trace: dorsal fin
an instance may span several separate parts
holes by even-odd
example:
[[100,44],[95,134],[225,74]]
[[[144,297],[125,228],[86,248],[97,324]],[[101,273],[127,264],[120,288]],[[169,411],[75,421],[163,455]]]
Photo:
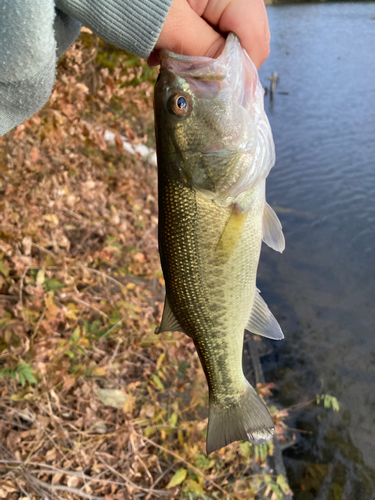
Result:
[[253,307],[250,316],[246,329],[251,332],[274,340],[280,340],[284,338],[283,333],[277,321],[262,298],[258,289],[256,289]]
[[281,253],[285,248],[285,239],[282,230],[282,226],[279,219],[274,211],[268,203],[265,204],[263,219],[263,241],[271,248]]
[[161,322],[160,326],[155,329],[155,334],[166,332],[170,332],[179,331],[184,333],[183,330],[175,316],[170,306],[167,295],[166,294],[163,313]]

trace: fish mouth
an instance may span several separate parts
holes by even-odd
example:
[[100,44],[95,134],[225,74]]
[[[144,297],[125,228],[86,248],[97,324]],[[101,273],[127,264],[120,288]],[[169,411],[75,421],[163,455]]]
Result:
[[[229,33],[227,40],[222,52],[217,59],[203,56],[188,56],[175,53],[165,49],[160,51],[159,56],[161,60],[161,67],[166,68],[180,76],[186,78],[208,82],[220,82],[227,78],[228,72],[228,63],[230,59],[235,60],[236,52],[241,50],[241,46],[237,36],[233,33]],[[232,40],[236,43],[231,44]]]

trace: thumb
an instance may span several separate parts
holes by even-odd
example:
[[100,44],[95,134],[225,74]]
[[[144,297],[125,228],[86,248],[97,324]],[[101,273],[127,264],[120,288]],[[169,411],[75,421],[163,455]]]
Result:
[[165,49],[184,55],[215,57],[220,54],[225,44],[225,39],[218,33],[203,19],[191,8],[186,0],[174,0],[172,4],[155,47],[155,49]]

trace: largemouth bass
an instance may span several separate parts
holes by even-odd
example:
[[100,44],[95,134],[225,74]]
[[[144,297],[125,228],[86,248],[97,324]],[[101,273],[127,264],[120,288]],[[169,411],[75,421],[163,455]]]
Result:
[[266,407],[243,374],[242,363],[244,329],[272,339],[282,339],[284,334],[256,288],[256,276],[262,240],[277,251],[284,250],[284,239],[279,220],[265,199],[265,180],[275,160],[272,133],[263,106],[263,92],[256,69],[234,34],[230,34],[220,58],[189,57],[163,51],[160,73],[156,84],[154,102],[159,180],[159,249],[166,286],[166,298],[161,324],[157,332],[182,331],[193,339],[208,382],[209,392],[209,417],[207,435],[207,454],[235,441],[245,439],[258,445],[270,439],[274,432],[272,419]]

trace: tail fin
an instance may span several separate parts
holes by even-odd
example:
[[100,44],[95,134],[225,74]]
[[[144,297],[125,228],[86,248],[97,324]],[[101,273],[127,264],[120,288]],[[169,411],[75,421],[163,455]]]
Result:
[[245,392],[241,397],[239,401],[227,408],[220,408],[210,399],[209,417],[206,443],[207,455],[235,441],[242,440],[249,441],[255,444],[261,444],[271,439],[274,433],[274,429],[272,419],[267,408],[251,385],[247,381],[247,387]]

